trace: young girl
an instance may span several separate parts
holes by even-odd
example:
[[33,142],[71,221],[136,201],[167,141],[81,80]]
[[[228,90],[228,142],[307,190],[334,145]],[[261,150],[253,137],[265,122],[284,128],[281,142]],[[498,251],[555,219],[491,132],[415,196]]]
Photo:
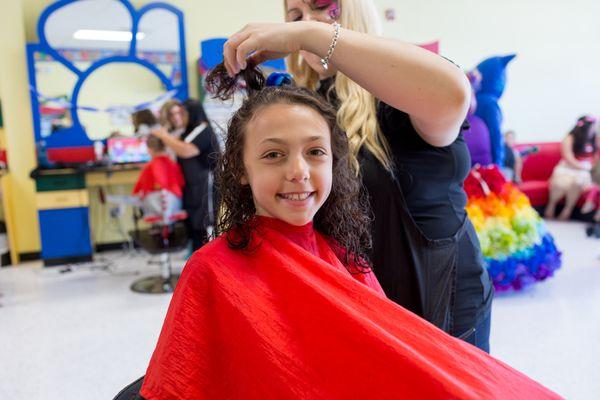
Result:
[[[336,125],[335,109],[306,89],[287,87],[261,87],[264,81],[250,69],[243,73],[251,93],[230,122],[225,150],[217,173],[225,212],[220,225],[223,234],[196,252],[187,264],[175,292],[141,392],[146,399],[276,399],[504,398],[558,398],[551,392],[471,345],[455,339],[384,297],[364,255],[368,245],[368,222],[360,196],[359,186],[349,162],[347,139]],[[236,81],[226,77],[224,68],[218,68],[209,79],[225,98]]]
[[409,43],[380,36],[380,26],[373,0],[283,0],[286,23],[251,23],[231,36],[224,46],[224,60],[231,75],[245,68],[248,61],[261,62],[267,59],[288,56],[288,67],[301,86],[320,90],[336,108],[337,120],[349,139],[352,162],[368,193],[373,215],[371,260],[378,279],[389,298],[450,333],[488,352],[493,290],[483,259],[476,233],[465,211],[467,198],[462,185],[470,170],[470,157],[462,133],[471,93],[468,81],[460,69],[444,58]]

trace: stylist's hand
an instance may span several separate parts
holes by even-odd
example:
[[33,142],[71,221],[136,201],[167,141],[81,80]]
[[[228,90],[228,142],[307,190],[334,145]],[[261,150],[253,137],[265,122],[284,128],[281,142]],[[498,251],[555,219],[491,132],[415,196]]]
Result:
[[247,25],[241,30],[230,37],[224,46],[224,64],[229,74],[233,76],[246,67],[250,54],[252,63],[258,64],[267,60],[281,58],[301,50],[301,37],[306,31],[308,27],[306,22],[288,22],[284,23],[252,23]]
[[150,134],[162,140],[164,137],[169,135],[167,131],[163,126],[152,129],[150,132]]

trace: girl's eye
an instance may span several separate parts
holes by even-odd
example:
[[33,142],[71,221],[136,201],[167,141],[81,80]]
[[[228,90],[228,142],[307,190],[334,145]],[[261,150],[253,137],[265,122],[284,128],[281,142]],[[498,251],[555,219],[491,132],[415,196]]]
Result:
[[309,152],[310,155],[315,156],[321,156],[326,155],[326,152],[324,150],[317,148],[315,149],[311,149]]
[[292,19],[293,22],[296,22],[301,20],[302,18],[302,16],[300,15]]
[[282,154],[278,152],[274,151],[270,152],[269,152],[264,155],[263,158],[271,160],[279,158],[283,155]]

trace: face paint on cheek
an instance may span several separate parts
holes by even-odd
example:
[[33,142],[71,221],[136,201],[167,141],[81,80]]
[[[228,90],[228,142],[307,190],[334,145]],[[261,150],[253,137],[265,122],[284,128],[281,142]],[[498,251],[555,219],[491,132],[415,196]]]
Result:
[[314,0],[313,7],[318,9],[327,8],[327,15],[333,20],[337,20],[340,15],[340,9],[337,1],[333,0]]
[[332,20],[338,20],[340,16],[340,10],[339,5],[335,2],[329,7],[328,14]]

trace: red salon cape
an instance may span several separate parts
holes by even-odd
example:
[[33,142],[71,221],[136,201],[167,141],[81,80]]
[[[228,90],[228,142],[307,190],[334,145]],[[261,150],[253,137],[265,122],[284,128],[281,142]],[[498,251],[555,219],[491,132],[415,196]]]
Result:
[[180,198],[182,197],[182,188],[184,185],[184,178],[180,167],[175,161],[171,160],[167,155],[154,157],[150,162],[146,164],[139,177],[133,190],[133,194],[143,197],[149,193],[163,189],[167,190]]
[[[452,337],[376,292],[379,286],[372,274],[351,275],[342,265],[325,240],[309,226],[293,227],[277,220],[263,218],[260,230],[260,243],[250,251],[231,250],[222,236],[195,252],[186,266],[176,289],[156,348],[148,368],[141,394],[146,399],[468,399],[554,399],[560,397],[524,375],[476,348]],[[312,231],[313,247],[306,243]]]

